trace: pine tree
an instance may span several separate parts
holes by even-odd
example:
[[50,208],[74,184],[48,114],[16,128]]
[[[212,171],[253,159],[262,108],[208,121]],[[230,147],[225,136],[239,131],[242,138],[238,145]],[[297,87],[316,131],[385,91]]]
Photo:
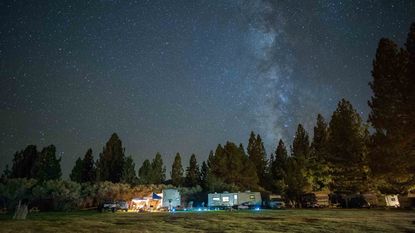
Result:
[[80,158],[80,157],[76,160],[75,165],[72,170],[70,175],[70,179],[75,182],[81,183],[90,182],[95,182],[95,177],[96,171],[92,154],[92,149],[88,149],[83,159]]
[[310,168],[313,180],[312,181],[312,187],[313,191],[321,191],[328,188],[328,185],[330,181],[329,171],[329,167],[326,159],[328,155],[328,133],[327,131],[328,127],[326,122],[322,115],[318,114],[316,126],[314,128],[314,134],[312,143],[311,147],[310,160]]
[[137,178],[135,168],[135,163],[133,162],[133,158],[130,156],[129,156],[125,158],[124,164],[122,172],[121,182],[124,183],[128,184],[133,185],[137,184]]
[[50,145],[50,146],[43,148],[36,161],[33,168],[34,178],[35,178],[41,181],[45,181],[49,180],[60,179],[62,174],[60,164],[61,158],[57,158],[56,155],[56,149],[54,145]]
[[233,185],[239,187],[239,189],[251,189],[253,190],[258,189],[258,177],[256,173],[255,165],[251,162],[245,153],[235,143],[227,142],[224,147],[219,144],[212,159],[209,159],[211,165],[210,170],[211,172],[209,173],[213,180],[219,181],[229,185]]
[[300,123],[297,128],[296,134],[293,143],[292,152],[292,156],[287,159],[286,164],[286,175],[285,179],[287,186],[286,192],[288,196],[291,200],[295,201],[300,205],[300,198],[303,193],[311,191],[311,180],[312,180],[309,168],[309,161],[310,151],[309,138],[307,133]]
[[415,140],[415,51],[415,23],[413,23],[409,32],[406,44],[406,50],[400,49],[393,41],[384,38],[380,40],[373,66],[372,74],[373,80],[370,84],[374,94],[369,103],[372,111],[369,116],[369,121],[376,130],[371,139],[369,156],[371,170],[380,184],[381,188],[384,192],[397,193],[405,193],[411,186],[415,184],[415,154],[414,150]]
[[200,173],[195,154],[192,154],[190,158],[189,165],[186,170],[186,174],[185,183],[187,187],[194,187],[200,184]]
[[151,183],[154,184],[162,184],[165,180],[165,175],[166,169],[163,165],[163,161],[160,153],[157,153],[151,164]]
[[82,161],[81,179],[81,183],[90,182],[95,182],[96,178],[96,170],[94,160],[92,153],[92,149],[88,149]]
[[11,177],[9,178],[35,178],[33,172],[34,167],[36,162],[38,158],[38,154],[39,154],[35,145],[28,145],[23,151],[19,151],[14,154],[13,162],[11,172]]
[[206,191],[208,188],[208,182],[209,172],[210,174],[209,168],[206,162],[204,160],[201,167],[200,184],[202,188],[202,189]]
[[96,166],[97,170],[97,179],[100,181],[110,181],[114,183],[120,182],[125,158],[124,152],[124,148],[122,147],[122,143],[117,134],[114,132],[104,148],[102,153],[101,153],[98,161]]
[[410,176],[407,183],[405,189],[409,189],[410,185],[415,185],[415,22],[412,22],[405,46],[408,53],[408,63],[406,79],[406,87],[404,92],[406,97],[404,103],[404,115],[406,116],[405,123],[405,130],[404,132],[406,140],[403,140],[403,152],[406,156],[406,160],[409,164],[407,170],[409,174],[413,174],[411,178]]
[[285,191],[286,168],[287,158],[288,160],[288,155],[287,150],[284,143],[282,139],[280,139],[278,143],[278,145],[275,152],[275,159],[273,159],[271,164],[272,180],[272,188],[271,190],[275,193],[279,194],[283,194]]
[[412,161],[411,169],[411,173],[415,175],[415,150],[413,149],[415,144],[415,81],[415,22],[413,22],[410,27],[410,31],[409,31],[405,45],[408,56],[407,71],[405,78],[405,88],[403,92],[406,97],[403,104],[404,106],[404,116],[406,117],[404,122],[405,126],[405,132],[407,140],[403,142],[404,151],[408,154],[408,161]]
[[360,116],[353,107],[349,101],[342,99],[338,104],[336,109],[329,124],[328,153],[327,161],[329,164],[331,172],[332,181],[330,185],[332,191],[342,193],[351,193],[368,191],[368,182],[367,178],[368,172],[366,157],[367,130],[362,124]]
[[70,176],[71,181],[78,182],[76,183],[81,183],[82,181],[82,176],[83,164],[83,160],[79,157],[78,157],[72,170]]
[[261,138],[259,134],[255,136],[254,132],[251,132],[248,144],[248,153],[249,159],[255,166],[257,175],[259,179],[261,186],[265,187],[266,183],[266,154],[264,146]]
[[152,173],[151,164],[149,160],[147,158],[143,163],[141,167],[139,169],[139,173],[138,171],[139,177],[139,183],[142,184],[151,184],[152,180],[151,177]]
[[181,157],[179,153],[176,153],[176,155],[174,161],[172,165],[171,175],[172,183],[174,186],[179,187],[183,185],[183,169],[181,161]]

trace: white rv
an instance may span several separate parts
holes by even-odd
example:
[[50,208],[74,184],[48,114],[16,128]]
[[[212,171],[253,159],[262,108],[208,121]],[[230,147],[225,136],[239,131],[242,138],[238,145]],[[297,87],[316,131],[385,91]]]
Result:
[[166,209],[171,210],[173,209],[181,206],[181,199],[180,192],[176,189],[164,189],[162,192],[162,207],[164,208],[168,208]]
[[385,195],[386,206],[388,207],[392,207],[399,208],[400,206],[399,200],[397,195]]
[[261,195],[259,192],[255,192],[245,191],[247,192],[228,193],[230,192],[216,193],[212,193],[208,194],[208,207],[214,207],[223,208],[236,206],[244,204],[246,205],[255,206],[261,206],[262,202]]

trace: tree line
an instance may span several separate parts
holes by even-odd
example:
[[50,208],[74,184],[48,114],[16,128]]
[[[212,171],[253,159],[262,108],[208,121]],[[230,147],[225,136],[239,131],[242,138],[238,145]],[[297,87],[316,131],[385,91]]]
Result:
[[[254,190],[281,194],[291,201],[298,202],[304,193],[316,191],[327,191],[347,194],[361,192],[406,193],[415,186],[415,23],[412,23],[404,49],[400,48],[391,40],[384,38],[380,39],[373,64],[372,75],[373,79],[369,84],[374,93],[368,103],[371,109],[367,122],[363,121],[361,116],[348,100],[342,99],[328,121],[321,114],[317,115],[312,137],[301,124],[298,125],[292,144],[287,148],[286,143],[281,139],[276,142],[274,151],[268,155],[260,135],[251,132],[246,149],[242,144],[230,142],[218,146],[209,153],[208,159],[200,164],[193,153],[188,164],[184,170],[180,153],[176,153],[171,170],[171,179],[166,182],[166,169],[161,156],[158,152],[151,161],[146,159],[136,173],[134,161],[131,156],[125,156],[125,150],[117,133],[112,135],[95,162],[91,148],[88,149],[84,157],[77,159],[70,175],[71,180],[80,183],[109,181],[115,183],[126,183],[131,185],[144,184],[171,184],[178,187],[193,187],[200,186],[205,192]],[[52,145],[44,148],[40,151],[33,145],[29,145],[23,150],[15,153],[11,169],[7,167],[3,173],[2,180],[13,178],[32,178],[43,181],[61,178],[60,159],[56,155],[56,148]]]

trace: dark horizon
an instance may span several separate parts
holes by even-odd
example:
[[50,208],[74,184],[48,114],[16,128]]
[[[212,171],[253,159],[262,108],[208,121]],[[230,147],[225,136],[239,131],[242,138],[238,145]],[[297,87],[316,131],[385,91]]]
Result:
[[415,21],[415,1],[393,1],[332,3],[323,1],[299,3],[293,2],[274,4],[270,1],[255,2],[243,1],[199,1],[195,2],[139,1],[132,3],[116,1],[72,1],[43,3],[2,1],[0,5],[0,75],[2,86],[0,109],[0,156],[0,169],[11,163],[14,153],[29,144],[36,144],[40,148],[54,143],[60,156],[63,175],[67,177],[77,158],[83,156],[88,148],[92,148],[95,160],[114,131],[118,134],[128,155],[132,155],[138,169],[144,159],[152,159],[157,152],[162,153],[168,175],[176,151],[181,153],[184,166],[188,163],[191,154],[195,153],[199,161],[206,160],[210,150],[227,141],[242,143],[246,148],[250,132],[254,131],[263,137],[268,155],[274,150],[280,137],[290,145],[298,123],[303,124],[311,136],[318,112],[328,121],[339,99],[348,99],[366,121],[369,111],[367,102],[372,94],[368,84],[371,79],[372,62],[380,39],[386,37],[403,46],[411,22]]

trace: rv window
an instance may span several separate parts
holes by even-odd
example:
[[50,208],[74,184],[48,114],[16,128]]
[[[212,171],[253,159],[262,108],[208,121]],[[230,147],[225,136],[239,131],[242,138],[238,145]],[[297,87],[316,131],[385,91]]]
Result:
[[220,198],[218,197],[213,197],[212,200],[215,201],[220,201]]
[[222,201],[225,202],[229,202],[229,197],[227,196],[223,197],[222,196]]
[[255,195],[250,195],[250,199],[255,199]]
[[396,201],[395,198],[391,198],[391,201]]
[[238,197],[235,193],[234,198],[235,201],[236,199],[237,201]]

